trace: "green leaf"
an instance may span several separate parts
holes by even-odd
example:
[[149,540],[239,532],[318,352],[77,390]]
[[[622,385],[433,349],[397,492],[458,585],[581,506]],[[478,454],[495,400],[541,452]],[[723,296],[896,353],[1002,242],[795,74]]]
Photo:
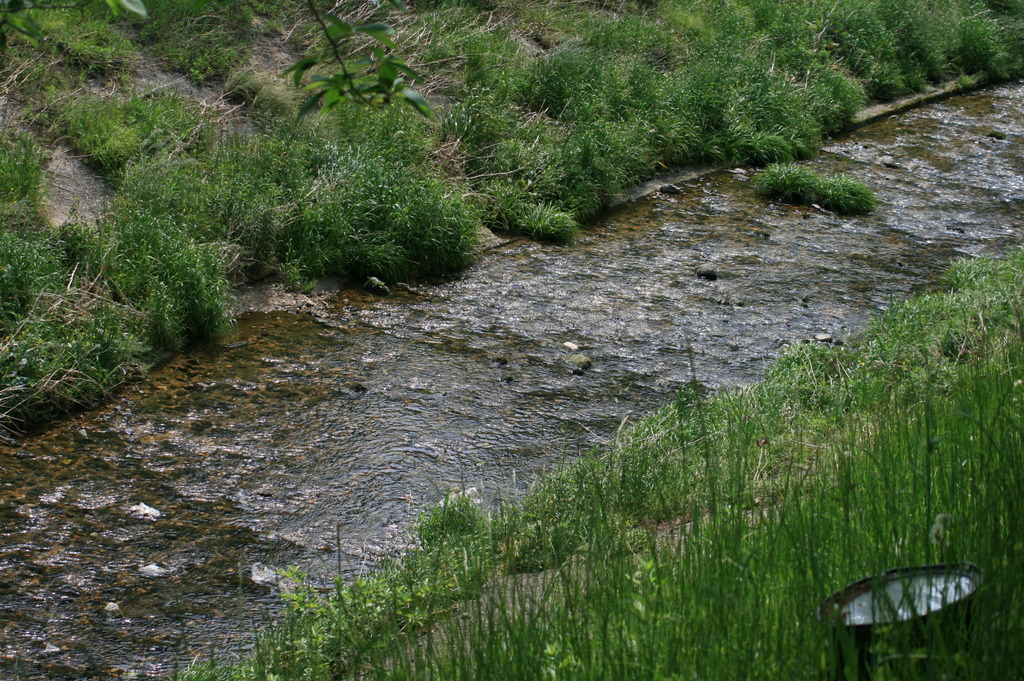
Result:
[[405,64],[402,60],[393,57],[392,63],[396,68],[408,75],[411,81],[416,82],[420,81],[422,78],[420,74]]
[[378,65],[377,69],[378,77],[381,81],[390,85],[393,85],[398,76],[398,71],[392,63],[387,60],[383,60]]
[[426,99],[421,95],[413,90],[403,89],[400,96],[419,113],[428,119],[436,121],[436,118],[432,109]]
[[30,18],[24,15],[18,14],[4,15],[5,23],[13,29],[27,38],[32,44],[37,46],[42,42],[44,38],[38,25]]
[[323,13],[322,16],[326,21],[327,25],[327,33],[329,38],[336,43],[351,36],[355,30],[352,25],[329,13]]
[[307,71],[317,64],[319,60],[308,57],[301,60],[282,73],[281,75],[287,75],[291,72],[293,82],[296,87],[300,86],[303,78]]
[[396,46],[389,37],[395,33],[395,30],[387,24],[381,23],[374,23],[370,24],[366,24],[355,27],[354,31],[368,35],[372,37],[379,42],[395,50]]
[[145,17],[148,16],[146,7],[142,0],[118,0],[118,4],[125,9],[139,16]]
[[324,95],[323,90],[311,96],[303,103],[298,112],[297,118],[301,119],[314,109]]
[[343,101],[348,98],[344,93],[334,88],[324,89],[323,95],[324,103],[325,103],[324,110],[328,111]]
[[395,29],[386,23],[377,22],[375,23],[360,25],[354,30],[372,35],[381,34],[389,36],[395,34]]

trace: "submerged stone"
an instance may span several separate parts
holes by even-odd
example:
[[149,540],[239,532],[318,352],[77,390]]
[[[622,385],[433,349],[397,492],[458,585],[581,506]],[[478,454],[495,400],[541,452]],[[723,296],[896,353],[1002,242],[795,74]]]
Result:
[[279,580],[278,573],[272,568],[260,562],[252,564],[250,571],[251,578],[254,583],[263,585],[276,586]]
[[363,286],[364,289],[372,293],[379,295],[390,295],[391,291],[385,282],[376,277],[371,277],[366,280]]
[[716,268],[709,265],[703,265],[696,268],[695,273],[698,278],[704,279],[710,281],[714,281],[719,278],[719,274]]
[[580,354],[573,354],[565,356],[565,361],[571,365],[575,370],[584,371],[588,370],[593,366],[593,361],[587,356]]

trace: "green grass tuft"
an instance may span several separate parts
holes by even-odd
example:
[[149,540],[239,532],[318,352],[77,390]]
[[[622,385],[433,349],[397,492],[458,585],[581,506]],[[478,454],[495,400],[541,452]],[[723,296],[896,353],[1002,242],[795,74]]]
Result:
[[765,168],[755,179],[755,187],[761,195],[784,202],[802,205],[820,204],[824,208],[845,215],[862,215],[873,211],[879,204],[870,189],[863,184],[845,175],[840,174],[821,176],[809,168],[795,164],[774,164]]
[[848,176],[840,174],[823,177],[816,188],[822,207],[844,215],[863,215],[871,212],[877,208],[878,203],[872,191],[862,183]]

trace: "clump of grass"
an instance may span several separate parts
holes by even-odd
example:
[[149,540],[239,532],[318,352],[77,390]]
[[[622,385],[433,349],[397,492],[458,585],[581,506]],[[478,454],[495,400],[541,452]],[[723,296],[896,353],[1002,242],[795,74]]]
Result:
[[99,77],[120,80],[125,78],[138,62],[139,56],[136,48],[126,36],[111,25],[114,17],[107,8],[89,7],[36,12],[36,19],[43,34],[47,36],[46,47],[59,55],[63,67],[76,71],[83,78]]
[[64,264],[67,253],[62,244],[41,233],[0,231],[0,432],[18,430],[21,425],[31,423],[61,411],[93,405],[110,389],[137,375],[146,350],[141,340],[139,317],[131,308],[113,302],[103,286],[80,271],[68,271]]
[[846,175],[839,174],[823,177],[816,188],[822,207],[844,215],[863,215],[871,212],[877,208],[878,203],[872,191],[864,184]]
[[41,292],[53,290],[59,284],[61,268],[59,254],[47,240],[34,234],[20,234],[13,231],[0,231],[0,332],[9,332],[24,315]]
[[987,81],[991,81],[1005,79],[1011,71],[1008,47],[1009,42],[990,15],[983,13],[978,13],[960,20],[956,32],[958,39],[956,58],[959,67],[966,75],[980,75]]
[[115,303],[94,289],[91,282],[73,278],[71,283],[40,291],[23,316],[7,327],[8,333],[0,338],[0,431],[15,431],[55,414],[85,407],[93,407],[114,388],[140,375],[147,353],[139,318],[131,309]]
[[228,245],[237,253],[230,270],[234,279],[255,278],[264,275],[274,267],[279,233],[282,225],[295,217],[298,187],[313,180],[307,161],[307,148],[299,144],[288,144],[274,137],[259,136],[251,138],[233,138],[224,142],[200,158],[186,157],[156,157],[130,167],[124,175],[117,207],[120,212],[144,214],[163,220],[172,220],[183,228],[191,238],[200,242],[215,242]]
[[811,204],[817,196],[817,188],[822,178],[811,168],[795,164],[773,164],[765,168],[755,179],[755,185],[760,193],[771,198],[788,203],[803,204]]
[[88,156],[89,162],[109,178],[116,180],[129,162],[142,160],[146,156],[155,154],[170,155],[207,148],[212,142],[212,129],[200,109],[177,95],[165,93],[150,95],[133,95],[125,99],[87,95],[71,100],[64,105],[58,119],[58,126],[71,140],[77,150]]
[[0,134],[0,219],[9,230],[34,226],[39,220],[38,212],[43,198],[43,154],[37,143],[27,135],[4,132]]
[[755,179],[755,187],[761,195],[784,202],[802,205],[820,204],[824,208],[846,215],[864,215],[877,208],[877,200],[867,186],[841,173],[823,177],[808,167],[788,163],[768,165]]
[[[255,35],[256,13],[252,10],[256,3],[249,0],[231,4],[230,8],[220,3],[212,3],[197,12],[190,3],[176,0],[151,0],[147,5],[150,18],[139,24],[139,38],[169,68],[185,74],[195,82],[202,82],[217,76],[224,77],[243,60],[250,50],[250,39]],[[267,2],[271,13],[275,9],[286,11],[280,3]]]
[[222,335],[233,325],[227,306],[228,285],[224,272],[227,253],[217,242],[201,242],[189,234],[186,227],[173,220],[143,212],[126,211],[114,214],[98,226],[67,225],[63,235],[68,253],[75,258],[77,270],[92,278],[102,295],[129,310],[136,316],[140,328],[146,330],[140,336],[153,350],[179,350],[192,341],[212,340]]
[[283,79],[277,75],[248,69],[235,69],[226,78],[224,88],[227,95],[245,102],[251,115],[272,121],[296,115],[301,101],[301,95]]
[[319,190],[314,201],[306,205],[301,216],[282,230],[279,249],[283,261],[308,278],[329,274],[350,277],[360,280],[373,276],[388,281],[401,281],[407,278],[448,271],[467,264],[473,242],[474,227],[480,221],[477,209],[458,189],[434,173],[400,165],[391,157],[372,152],[354,153],[333,146],[335,154],[321,159]]
[[548,203],[539,202],[519,187],[510,183],[494,182],[487,186],[488,200],[488,208],[485,214],[485,223],[493,229],[519,231],[537,240],[558,243],[567,243],[579,233],[579,226],[576,220],[569,214]]

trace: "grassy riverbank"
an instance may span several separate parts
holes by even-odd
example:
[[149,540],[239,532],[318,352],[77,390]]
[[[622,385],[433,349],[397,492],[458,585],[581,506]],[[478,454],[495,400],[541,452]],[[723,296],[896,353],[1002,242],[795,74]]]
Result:
[[[302,288],[325,274],[360,282],[372,275],[391,282],[454,270],[470,261],[479,226],[566,242],[618,192],[671,167],[693,164],[762,164],[809,157],[824,136],[842,129],[860,107],[954,78],[978,84],[1019,75],[1024,68],[1023,5],[1016,1],[824,0],[782,4],[766,0],[605,2],[420,1],[405,17],[384,17],[398,26],[399,50],[428,78],[419,86],[436,105],[436,125],[409,111],[346,108],[296,123],[299,96],[276,75],[303,51],[321,49],[300,5],[282,0],[256,0],[208,5],[201,16],[190,16],[176,0],[152,0],[149,21],[75,9],[37,14],[49,39],[40,49],[14,42],[2,57],[6,126],[0,137],[0,185],[5,223],[0,238],[0,430],[13,430],[61,411],[92,404],[113,387],[141,374],[158,353],[221,337],[231,326],[230,290],[235,283],[276,274]],[[98,221],[75,216],[57,228],[48,224],[45,159],[63,146],[85,160],[114,193]],[[374,11],[368,3],[352,0],[340,8],[368,20]],[[174,85],[169,72],[184,74],[192,83]]]
[[985,573],[969,623],[931,631],[931,645],[896,629],[878,643],[876,679],[1002,679],[1015,677],[1024,636],[1024,539],[1024,458],[1024,250],[1002,261],[978,260],[957,263],[945,278],[948,290],[895,305],[850,345],[802,344],[788,348],[758,385],[707,397],[685,387],[672,404],[622,432],[614,445],[579,458],[538,481],[525,498],[486,514],[465,496],[454,496],[420,519],[420,547],[326,598],[302,588],[287,596],[290,606],[277,628],[262,634],[251,659],[231,666],[196,665],[180,679],[330,679],[365,669],[375,678],[815,679],[833,663],[827,652],[828,629],[816,619],[815,608],[829,593],[848,582],[898,566],[971,560]]

